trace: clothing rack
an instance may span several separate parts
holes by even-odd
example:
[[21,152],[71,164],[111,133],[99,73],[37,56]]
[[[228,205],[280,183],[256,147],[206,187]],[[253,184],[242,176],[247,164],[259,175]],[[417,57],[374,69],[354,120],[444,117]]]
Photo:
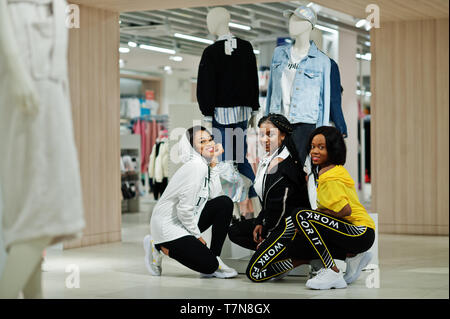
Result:
[[120,94],[120,98],[122,99],[123,98],[131,98],[144,99],[145,101],[145,95],[141,94]]
[[155,120],[157,122],[167,122],[169,119],[168,115],[164,114],[160,115],[154,114],[155,115],[149,114],[151,115],[143,115],[139,117],[134,118],[131,120],[131,124],[134,124],[137,120],[146,121],[151,121]]

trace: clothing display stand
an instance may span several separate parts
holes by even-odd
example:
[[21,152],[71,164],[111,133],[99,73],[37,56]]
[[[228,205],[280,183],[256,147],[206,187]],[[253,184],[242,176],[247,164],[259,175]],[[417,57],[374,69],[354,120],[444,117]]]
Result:
[[121,156],[129,156],[135,160],[135,171],[130,171],[122,172],[122,184],[126,183],[131,186],[134,186],[134,196],[131,198],[127,198],[123,197],[122,204],[122,213],[131,212],[140,212],[139,193],[140,167],[140,146],[141,144],[140,139],[140,135],[134,135],[120,135],[121,152]]

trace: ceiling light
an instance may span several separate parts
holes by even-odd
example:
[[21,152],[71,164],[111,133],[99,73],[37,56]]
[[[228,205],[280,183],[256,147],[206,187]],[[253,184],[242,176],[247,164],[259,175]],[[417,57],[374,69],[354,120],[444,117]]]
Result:
[[248,31],[252,29],[250,28],[252,27],[244,25],[230,22],[228,25],[233,28],[241,29],[244,30]]
[[130,49],[125,47],[120,47],[119,50],[120,53],[129,53],[130,51]]
[[160,52],[170,54],[175,54],[176,52],[175,50],[163,48],[147,45],[142,44],[138,46],[140,47],[138,48]]
[[170,56],[169,59],[177,62],[181,62],[183,59],[183,57],[179,56]]
[[260,54],[260,50],[253,50],[254,54]]
[[164,66],[164,72],[165,70],[167,74],[172,74],[173,72],[172,68],[169,66]]
[[313,2],[309,2],[307,5],[307,7],[311,7],[314,3]]
[[366,53],[362,55],[362,54],[357,53],[356,56],[357,59],[361,59],[369,61],[371,61],[371,53]]
[[128,41],[128,46],[131,47],[137,47],[137,43],[130,41],[129,43]]
[[358,21],[355,25],[358,29],[359,28],[365,25],[367,21],[364,19],[362,19]]
[[207,39],[197,37],[183,34],[177,33],[174,34],[175,37],[184,39],[194,41],[203,43],[210,44],[214,43],[214,41]]
[[337,30],[333,29],[320,25],[317,25],[316,23],[315,28],[316,28],[323,31],[329,32],[335,34],[339,33],[338,32]]

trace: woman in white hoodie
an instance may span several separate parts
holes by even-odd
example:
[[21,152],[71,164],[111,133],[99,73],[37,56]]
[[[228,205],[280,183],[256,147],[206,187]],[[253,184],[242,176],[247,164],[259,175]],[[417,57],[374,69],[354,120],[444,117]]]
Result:
[[[184,164],[174,174],[161,197],[153,210],[150,224],[151,234],[144,237],[145,261],[148,271],[153,275],[157,276],[161,275],[161,264],[163,253],[176,260],[188,268],[201,273],[203,277],[231,278],[237,276],[237,272],[224,264],[220,257],[223,244],[226,237],[232,216],[233,204],[230,198],[222,195],[221,183],[216,168],[217,158],[223,151],[222,145],[215,143],[211,134],[203,126],[196,126],[187,130],[178,143],[178,151],[180,158]],[[207,247],[205,240],[201,237],[201,233],[212,226],[211,248]]]

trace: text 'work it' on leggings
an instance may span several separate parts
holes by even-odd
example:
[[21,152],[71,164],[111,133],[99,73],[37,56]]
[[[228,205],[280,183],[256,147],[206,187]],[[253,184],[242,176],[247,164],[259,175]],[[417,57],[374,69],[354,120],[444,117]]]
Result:
[[326,268],[331,268],[336,265],[332,256],[345,257],[347,253],[357,254],[369,250],[374,241],[375,235],[374,229],[364,226],[357,226],[319,211],[307,210],[300,210],[285,219],[285,223],[278,226],[259,247],[251,259],[246,272],[248,278],[255,282],[261,282],[278,276],[294,268],[293,259],[305,260],[320,259]]
[[200,217],[198,224],[199,230],[203,232],[212,226],[211,244],[209,248],[194,236],[188,235],[169,242],[157,244],[156,248],[160,250],[161,246],[169,249],[169,257],[173,258],[185,266],[193,270],[201,273],[210,274],[216,271],[218,267],[218,261],[216,257],[220,256],[223,244],[227,235],[232,216],[233,208],[233,203],[229,197],[225,196],[220,196],[208,201],[202,211]]

